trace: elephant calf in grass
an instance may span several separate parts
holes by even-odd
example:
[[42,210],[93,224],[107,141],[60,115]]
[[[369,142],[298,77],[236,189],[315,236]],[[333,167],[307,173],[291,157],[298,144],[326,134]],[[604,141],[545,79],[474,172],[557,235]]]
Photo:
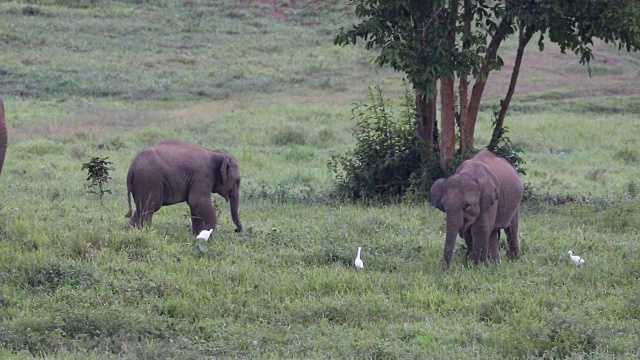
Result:
[[[216,229],[216,211],[211,199],[211,193],[217,193],[230,203],[231,216],[238,232],[242,231],[242,226],[238,216],[240,195],[240,172],[236,159],[230,155],[211,151],[188,143],[177,141],[164,141],[150,146],[139,152],[130,166],[127,177],[127,186],[129,211],[126,216],[130,218],[129,227],[151,226],[153,214],[163,206],[170,205],[186,201],[190,209],[193,233],[198,234],[203,230]],[[136,209],[132,216],[131,196],[133,196]]]
[[503,228],[507,236],[508,249],[507,255],[514,260],[520,256],[519,223],[519,210],[524,191],[524,185],[513,166],[504,159],[487,150],[482,150],[472,158],[463,162],[453,175],[445,179],[439,179],[431,186],[429,203],[446,213],[446,237],[443,268],[447,269],[450,265],[458,234],[464,239],[471,254],[471,258],[474,264],[482,263],[488,266],[488,254],[495,263],[500,260],[499,231]]

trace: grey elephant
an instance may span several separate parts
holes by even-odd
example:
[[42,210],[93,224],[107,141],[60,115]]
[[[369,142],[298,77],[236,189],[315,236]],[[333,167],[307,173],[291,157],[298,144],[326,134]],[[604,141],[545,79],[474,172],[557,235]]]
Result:
[[0,173],[1,173],[3,166],[8,144],[8,136],[5,117],[5,111],[3,98],[0,95]]
[[[203,230],[216,229],[216,211],[211,199],[211,193],[217,193],[230,203],[231,216],[238,232],[242,231],[242,226],[239,218],[240,184],[241,177],[237,160],[229,154],[214,152],[198,146],[183,142],[170,140],[157,143],[146,148],[139,152],[130,166],[127,177],[127,186],[129,211],[126,216],[130,218],[129,227],[151,226],[153,214],[163,206],[170,205],[186,201],[190,209],[193,234],[198,234]],[[133,196],[136,209],[132,216],[131,196]]]
[[446,179],[438,179],[431,187],[429,203],[446,213],[446,237],[443,269],[449,268],[455,247],[457,235],[464,238],[474,264],[488,264],[488,255],[495,263],[500,261],[499,232],[503,228],[507,236],[508,249],[506,254],[514,260],[520,256],[519,223],[520,204],[524,191],[524,185],[513,166],[504,159],[485,149],[480,151],[472,158],[463,162],[455,173]]

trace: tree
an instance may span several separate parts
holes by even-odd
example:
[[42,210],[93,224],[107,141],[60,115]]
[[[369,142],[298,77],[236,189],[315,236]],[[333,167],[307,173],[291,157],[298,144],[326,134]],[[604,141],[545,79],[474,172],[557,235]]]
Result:
[[[637,0],[584,0],[577,6],[575,2],[563,0],[506,0],[500,1],[474,0],[350,0],[360,21],[349,29],[341,28],[333,41],[338,45],[356,44],[359,39],[363,40],[366,48],[379,52],[374,62],[381,66],[388,65],[406,74],[414,89],[418,116],[418,131],[427,149],[440,153],[440,165],[445,174],[450,172],[450,162],[456,152],[464,153],[473,149],[475,126],[489,72],[501,68],[503,61],[497,54],[501,44],[509,37],[517,33],[518,47],[510,83],[504,99],[500,103],[496,126],[502,128],[515,88],[525,48],[534,37],[538,35],[538,47],[542,52],[546,40],[558,44],[562,52],[571,51],[580,56],[580,62],[588,66],[593,56],[591,49],[594,39],[599,39],[630,51],[637,51],[640,47],[640,6]],[[437,85],[438,81],[440,85],[440,134],[436,123]],[[456,127],[460,136],[456,151]],[[455,87],[456,79],[458,84],[457,100]],[[474,80],[470,91],[470,76]]]

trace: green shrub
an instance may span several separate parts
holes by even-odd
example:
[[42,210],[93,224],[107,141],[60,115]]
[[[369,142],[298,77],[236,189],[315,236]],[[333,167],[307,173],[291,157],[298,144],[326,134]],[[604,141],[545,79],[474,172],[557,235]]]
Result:
[[300,130],[294,128],[290,126],[285,126],[272,135],[272,142],[276,145],[280,146],[299,145],[305,145],[307,142],[307,134]]
[[598,346],[598,335],[596,329],[591,325],[578,318],[572,316],[554,315],[548,319],[545,327],[541,329],[541,333],[536,337],[538,342],[537,345],[538,352],[537,356],[541,358],[566,358],[576,353],[583,353],[588,354],[593,352]]
[[405,195],[408,191],[424,195],[434,179],[441,175],[439,167],[432,164],[436,158],[426,150],[417,130],[417,114],[412,92],[405,86],[405,97],[400,103],[400,108],[392,101],[383,97],[382,90],[377,87],[369,92],[368,103],[357,104],[352,111],[352,118],[358,125],[355,133],[356,147],[353,151],[340,155],[333,155],[328,163],[328,167],[336,176],[338,196],[354,199],[374,199],[387,200]]
[[640,156],[638,151],[634,149],[626,148],[616,152],[614,155],[614,159],[621,161],[623,164],[628,165],[632,165],[638,162]]
[[6,283],[35,290],[43,290],[50,293],[54,292],[59,288],[65,286],[78,289],[93,285],[97,282],[99,274],[90,267],[72,260],[66,260],[53,257],[45,261],[28,262],[26,261],[16,264],[10,273],[12,275],[5,279]]

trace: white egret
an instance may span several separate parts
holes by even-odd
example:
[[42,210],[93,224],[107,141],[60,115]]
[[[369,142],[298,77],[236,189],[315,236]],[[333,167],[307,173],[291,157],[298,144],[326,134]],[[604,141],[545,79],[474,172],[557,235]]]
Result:
[[201,240],[208,241],[209,238],[213,230],[214,229],[209,229],[211,230],[202,230],[197,237],[197,239]]
[[579,256],[577,255],[573,255],[573,251],[572,253],[571,249],[568,253],[572,262],[577,265],[580,265],[585,263],[585,260]]
[[361,259],[361,247],[358,247],[357,255],[354,261],[354,265],[359,269],[363,269],[364,267],[363,261]]

